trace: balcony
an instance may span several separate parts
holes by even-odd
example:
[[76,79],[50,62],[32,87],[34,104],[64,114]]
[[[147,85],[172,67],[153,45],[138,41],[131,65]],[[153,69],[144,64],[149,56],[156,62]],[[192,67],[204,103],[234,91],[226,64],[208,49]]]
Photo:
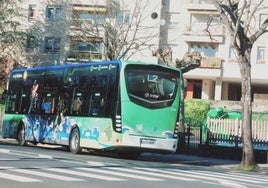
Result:
[[222,63],[223,59],[219,58],[211,57],[205,57],[207,58],[202,58],[200,67],[199,68],[217,69],[221,69],[222,65]]
[[97,61],[95,60],[100,60],[102,59],[102,55],[100,53],[96,52],[73,52],[75,51],[71,52],[68,56],[68,59],[71,60],[93,60]]
[[76,29],[81,28],[87,29],[85,28],[90,28],[94,27],[95,23],[93,19],[84,20],[82,19],[72,19],[69,26],[71,30],[72,29]]
[[185,41],[192,42],[205,42],[222,43],[223,41],[224,32],[224,28],[222,25],[217,11],[203,11],[205,10],[200,11],[192,10],[188,10],[190,17],[191,22],[185,25],[184,33],[185,37]]
[[95,5],[100,6],[106,6],[107,4],[106,0],[91,1],[87,0],[78,0],[80,1],[76,0],[71,0],[72,2],[72,4],[77,5],[83,6],[87,6],[91,5],[92,6],[97,6]]
[[184,0],[187,9],[203,10],[216,10],[215,6],[213,5],[213,1],[215,0]]
[[214,0],[185,0],[186,3],[197,4],[204,4],[204,3],[208,4],[212,4],[214,2],[212,1],[216,1]]

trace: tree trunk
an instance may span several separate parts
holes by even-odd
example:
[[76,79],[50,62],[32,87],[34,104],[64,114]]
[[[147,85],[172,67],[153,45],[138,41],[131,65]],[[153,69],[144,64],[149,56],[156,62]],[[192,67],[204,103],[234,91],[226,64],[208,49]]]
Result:
[[186,94],[186,84],[183,78],[182,77],[181,84],[181,91],[180,104],[179,121],[179,127],[178,144],[177,151],[175,152],[185,152],[186,148],[185,136],[185,132],[184,115],[184,105]]
[[243,117],[242,122],[242,135],[243,145],[242,156],[241,167],[245,168],[246,167],[250,167],[255,168],[256,164],[254,156],[252,140],[252,107],[251,86],[251,72],[250,59],[250,55],[244,55],[246,56],[240,58],[242,61],[239,62],[241,72],[242,82],[241,84],[242,88],[242,94],[241,101]]

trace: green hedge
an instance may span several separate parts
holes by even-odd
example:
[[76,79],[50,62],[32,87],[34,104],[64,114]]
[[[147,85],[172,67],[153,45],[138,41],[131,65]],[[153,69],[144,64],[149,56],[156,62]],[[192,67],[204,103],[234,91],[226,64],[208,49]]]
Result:
[[185,123],[190,123],[192,127],[193,126],[199,126],[205,122],[206,122],[207,114],[210,109],[210,103],[207,101],[199,99],[185,99],[185,113],[184,111],[185,117]]

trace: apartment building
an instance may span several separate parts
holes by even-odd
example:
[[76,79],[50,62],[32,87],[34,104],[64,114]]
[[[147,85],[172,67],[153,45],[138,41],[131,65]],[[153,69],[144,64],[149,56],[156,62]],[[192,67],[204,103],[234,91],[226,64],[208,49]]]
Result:
[[[30,28],[33,36],[29,36],[29,43],[27,46],[28,56],[28,60],[36,64],[58,64],[62,63],[67,59],[76,59],[99,60],[123,58],[128,59],[134,54],[138,52],[136,56],[141,60],[152,61],[152,50],[158,47],[160,24],[161,1],[147,0],[143,1],[117,0],[63,0],[59,1],[53,0],[28,0],[22,4],[28,17],[28,22],[24,23],[26,28]],[[119,52],[114,53],[117,57],[107,57],[109,50],[114,52],[118,50]],[[118,43],[118,40],[122,41],[118,49],[113,43]],[[106,48],[107,42],[113,49]],[[39,45],[36,46],[30,42],[33,41]],[[151,50],[147,50],[149,47]]]
[[[189,72],[184,75],[188,82],[187,95],[188,98],[200,98],[210,100],[219,100],[240,101],[241,97],[241,79],[239,66],[230,45],[230,39],[226,28],[218,24],[219,20],[218,13],[211,0],[183,0],[179,1],[171,0],[162,0],[162,13],[165,8],[167,16],[164,19],[168,18],[166,36],[165,40],[160,41],[172,48],[173,58],[177,57],[181,58],[186,51],[198,50],[202,55],[203,59],[200,67]],[[267,56],[268,50],[268,34],[265,34],[256,42],[253,48],[251,56],[252,72],[252,95],[254,101],[268,101],[268,75],[266,71],[268,67],[268,60]],[[255,27],[259,27],[263,20],[268,17],[268,9],[261,11],[256,19]],[[208,28],[208,22],[210,24]],[[209,34],[207,30],[209,29]]]
[[[89,32],[94,30],[99,24],[104,22],[121,24],[117,25],[125,29],[124,31],[131,33],[128,37],[128,42],[136,48],[131,48],[124,56],[125,59],[147,61],[159,63],[160,58],[151,54],[158,49],[165,51],[169,50],[171,61],[174,62],[176,58],[181,59],[186,52],[197,50],[202,54],[203,59],[200,67],[190,71],[184,75],[188,82],[187,94],[187,98],[198,98],[212,100],[223,100],[240,101],[241,95],[241,85],[240,70],[238,64],[230,47],[230,40],[228,36],[227,31],[218,21],[218,13],[211,0],[144,0],[140,1],[124,0],[29,0],[23,4],[28,16],[28,22],[24,23],[26,28],[31,28],[32,32],[27,47],[29,62],[44,64],[56,64],[63,63],[67,58],[72,59],[79,59],[102,60],[108,58],[104,55],[107,51],[104,45],[107,36],[110,35],[121,37],[127,35],[120,35],[119,30],[112,32],[107,32],[107,28],[103,27],[99,27],[98,32]],[[268,68],[268,34],[264,34],[256,43],[253,48],[251,61],[252,67],[252,92],[254,102],[259,100],[268,101],[268,74],[265,73]],[[259,13],[259,18],[256,18],[256,27],[260,25],[260,21],[268,17],[268,11]],[[138,23],[141,24],[135,29],[127,29],[130,24],[134,25]],[[143,3],[137,11],[137,2]],[[207,27],[208,21],[210,21],[209,33],[208,34]],[[139,16],[139,22],[131,22]],[[133,36],[139,39],[133,42]],[[31,41],[37,41],[37,47]],[[122,53],[123,46],[118,54]],[[128,44],[124,44],[126,48]]]

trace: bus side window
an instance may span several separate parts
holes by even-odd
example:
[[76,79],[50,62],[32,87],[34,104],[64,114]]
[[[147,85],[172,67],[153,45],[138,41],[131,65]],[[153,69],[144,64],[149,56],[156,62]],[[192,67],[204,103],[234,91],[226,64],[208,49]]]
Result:
[[89,108],[90,115],[97,116],[102,115],[104,110],[104,108],[103,108],[105,103],[104,99],[101,95],[100,93],[93,93],[90,97],[90,104],[89,106],[90,110]]
[[8,107],[8,111],[11,112],[15,112],[15,104],[17,96],[15,93],[11,93],[8,99],[8,105],[7,103]]

